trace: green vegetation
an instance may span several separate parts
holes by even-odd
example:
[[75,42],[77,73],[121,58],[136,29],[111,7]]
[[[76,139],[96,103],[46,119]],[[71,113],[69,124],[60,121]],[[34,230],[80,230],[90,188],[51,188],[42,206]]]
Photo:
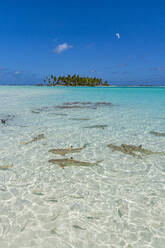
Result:
[[49,76],[51,77],[45,77],[47,78],[43,80],[44,84],[46,84],[48,86],[56,86],[60,85],[67,86],[101,86],[109,86],[108,81],[103,82],[101,78],[91,77],[81,77],[78,75],[72,75],[74,76],[69,75],[65,76],[61,76],[57,77],[53,75]]

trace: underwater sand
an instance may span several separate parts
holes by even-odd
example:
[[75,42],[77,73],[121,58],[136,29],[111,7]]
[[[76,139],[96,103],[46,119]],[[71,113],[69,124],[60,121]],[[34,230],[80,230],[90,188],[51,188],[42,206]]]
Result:
[[[0,122],[0,166],[14,165],[5,169],[0,169],[0,248],[23,248],[27,247],[48,248],[159,248],[165,248],[165,155],[149,155],[139,159],[118,151],[113,151],[106,145],[111,144],[119,145],[124,144],[141,145],[145,148],[154,151],[165,151],[165,137],[152,135],[151,131],[165,134],[165,89],[159,88],[71,88],[61,87],[57,88],[21,86],[0,86],[0,119],[4,119],[9,115],[14,115],[13,119],[9,120],[4,124]],[[88,145],[78,153],[66,154],[65,158],[73,157],[74,160],[93,163],[104,160],[95,166],[70,166],[63,168],[47,162],[52,159],[61,159],[65,157],[47,151],[51,149],[66,148],[72,146],[76,148],[82,147],[86,144]],[[80,108],[56,108],[56,106],[65,106],[66,101],[72,106],[74,102],[92,102],[92,105]],[[98,102],[109,102],[113,105],[94,106]],[[106,124],[106,128],[83,128]],[[31,141],[40,134],[44,134],[45,138]]]

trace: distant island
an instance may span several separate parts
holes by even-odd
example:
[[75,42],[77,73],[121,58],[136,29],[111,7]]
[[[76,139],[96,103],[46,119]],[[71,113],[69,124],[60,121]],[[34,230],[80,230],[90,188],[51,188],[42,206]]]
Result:
[[108,81],[103,81],[102,78],[90,77],[82,77],[78,75],[75,74],[71,76],[69,73],[67,76],[60,76],[58,77],[53,75],[53,74],[49,77],[47,76],[44,80],[43,78],[43,83],[40,83],[35,86],[39,86],[77,86],[96,87],[126,87],[131,88],[142,87],[158,87],[165,88],[165,85],[156,85],[141,83],[131,84],[127,84],[123,83],[119,84],[120,83],[109,84]]
[[78,75],[72,75],[74,76],[69,75],[65,76],[61,76],[57,77],[53,75],[49,76],[51,77],[47,77],[42,81],[45,83],[41,83],[37,85],[40,86],[85,86],[89,87],[102,86],[109,86],[108,81],[104,81],[100,78],[92,77],[82,77]]

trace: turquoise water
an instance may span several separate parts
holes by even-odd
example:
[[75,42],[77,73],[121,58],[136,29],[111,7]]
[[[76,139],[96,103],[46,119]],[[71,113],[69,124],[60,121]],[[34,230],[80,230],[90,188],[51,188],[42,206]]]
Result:
[[[0,119],[8,119],[7,124],[0,123],[0,166],[12,165],[14,166],[5,170],[0,168],[0,247],[7,247],[78,248],[144,248],[165,248],[165,155],[157,154],[145,155],[141,159],[119,151],[113,151],[106,145],[111,144],[119,146],[124,143],[131,145],[140,145],[155,152],[165,151],[165,136],[153,136],[150,131],[165,133],[165,88],[77,88],[55,87],[57,88],[26,86],[0,86]],[[77,153],[69,154],[65,157],[81,161],[91,162],[102,161],[95,166],[83,167],[74,166],[62,168],[55,164],[51,164],[47,160],[64,157],[47,151],[54,148],[81,147],[86,144],[86,148]],[[81,108],[56,108],[66,102],[92,102],[92,104],[85,105]],[[44,134],[45,138],[28,144],[24,144],[40,134]],[[111,102],[112,105],[95,106],[95,102]],[[88,128],[96,125],[108,125],[104,128]]]

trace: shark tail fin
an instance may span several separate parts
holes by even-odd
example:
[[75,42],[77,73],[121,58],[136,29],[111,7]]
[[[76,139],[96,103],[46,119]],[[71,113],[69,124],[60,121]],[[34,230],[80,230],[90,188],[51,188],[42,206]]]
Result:
[[104,161],[105,160],[100,160],[95,163],[98,164]]

